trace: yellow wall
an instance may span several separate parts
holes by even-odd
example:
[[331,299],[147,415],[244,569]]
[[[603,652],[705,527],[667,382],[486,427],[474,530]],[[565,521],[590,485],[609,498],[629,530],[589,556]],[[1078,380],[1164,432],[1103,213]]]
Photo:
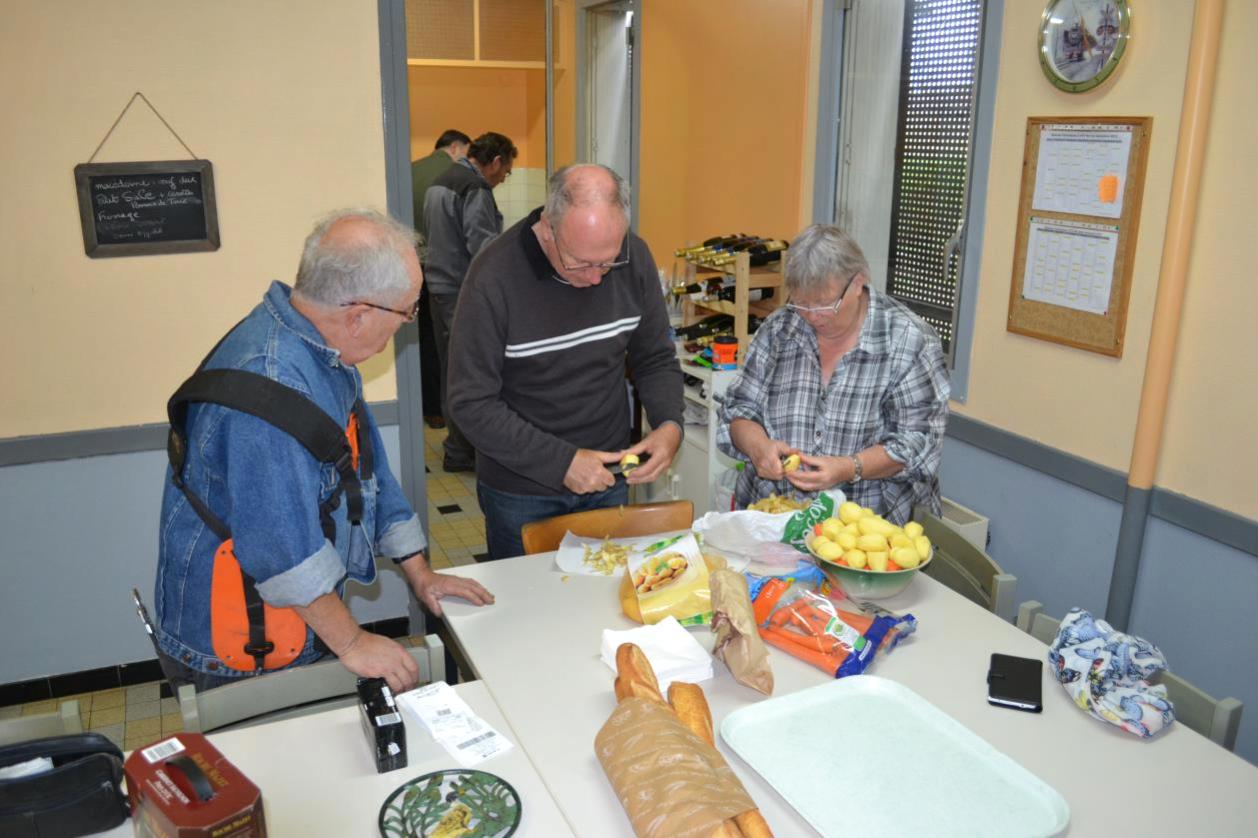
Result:
[[443,130],[450,128],[459,129],[473,138],[489,130],[509,136],[519,151],[515,166],[541,168],[545,166],[545,70],[411,66],[408,70],[411,119],[412,160],[431,154],[435,142]]
[[686,242],[735,231],[789,239],[800,229],[802,171],[800,149],[808,146],[804,135],[808,112],[806,95],[813,17],[810,0],[688,0],[644,0],[642,15],[640,230],[662,267],[670,267],[672,251]]
[[[1139,8],[1126,55],[1115,76],[1095,92],[1074,95],[1056,91],[1044,78],[1032,43],[1043,4],[1006,3],[990,170],[975,183],[987,188],[987,212],[968,402],[952,405],[954,411],[1125,472],[1129,465],[1159,272],[1194,6],[1191,0],[1163,0]],[[1252,478],[1253,442],[1246,430],[1258,408],[1258,370],[1250,344],[1251,318],[1258,305],[1247,243],[1252,239],[1249,220],[1258,190],[1258,161],[1247,124],[1258,102],[1252,87],[1258,63],[1243,34],[1258,25],[1258,6],[1232,2],[1228,6],[1206,174],[1203,178],[1199,219],[1159,485],[1252,518],[1258,517],[1258,493]],[[1153,117],[1153,129],[1132,282],[1124,358],[1113,359],[1006,332],[1006,323],[1026,119],[1032,116],[1128,115]]]
[[[0,34],[0,94],[7,125],[0,133],[0,250],[4,265],[0,286],[0,357],[4,358],[0,438],[162,421],[166,399],[221,334],[257,303],[272,277],[292,281],[304,237],[317,217],[338,206],[386,204],[376,4],[320,0],[294,5],[249,2],[185,3],[144,0],[115,3],[16,1],[6,3]],[[86,161],[129,97],[142,90],[197,154],[213,162],[222,246],[217,252],[91,260],[84,255],[72,167]],[[174,159],[187,155],[142,103],[136,104],[97,157],[97,162]],[[368,398],[385,400],[396,395],[390,350],[368,369]]]
[[1253,345],[1254,319],[1258,311],[1258,287],[1254,264],[1254,209],[1258,204],[1258,149],[1253,140],[1252,120],[1258,109],[1254,80],[1258,78],[1258,55],[1248,35],[1258,30],[1258,4],[1234,1],[1227,4],[1218,62],[1218,80],[1206,156],[1180,343],[1175,367],[1159,485],[1258,520],[1258,484],[1253,471],[1258,459],[1254,430],[1258,409],[1258,354]]

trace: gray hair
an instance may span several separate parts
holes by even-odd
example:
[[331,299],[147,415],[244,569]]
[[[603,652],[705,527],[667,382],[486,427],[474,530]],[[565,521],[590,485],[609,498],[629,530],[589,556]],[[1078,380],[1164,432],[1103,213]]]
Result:
[[[630,208],[630,189],[626,181],[613,170],[603,165],[578,163],[563,167],[555,172],[549,180],[544,210],[546,217],[553,224],[558,225],[568,210],[575,206],[586,206],[600,202],[619,208],[628,223]],[[573,183],[573,175],[584,168],[594,168],[602,170],[612,179],[615,191],[610,192],[587,183]]]
[[803,294],[823,288],[832,280],[839,280],[845,287],[856,274],[861,273],[868,277],[869,265],[860,247],[848,233],[835,226],[816,224],[805,229],[791,242],[785,266],[785,284],[790,295]]
[[[393,300],[409,291],[411,280],[403,254],[416,248],[417,235],[413,229],[377,211],[368,209],[350,209],[334,211],[319,222],[305,241],[293,291],[315,304],[331,307],[362,300]],[[366,222],[371,226],[363,234],[325,242],[329,228],[349,218]]]

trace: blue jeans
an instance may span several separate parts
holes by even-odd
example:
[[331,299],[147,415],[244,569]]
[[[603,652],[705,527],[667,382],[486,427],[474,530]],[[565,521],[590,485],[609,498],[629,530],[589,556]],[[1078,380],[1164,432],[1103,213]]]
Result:
[[582,495],[570,493],[554,496],[518,495],[492,489],[482,482],[477,482],[477,498],[485,519],[488,560],[498,560],[522,555],[524,551],[520,530],[524,524],[568,513],[621,505],[628,503],[628,484],[618,479],[616,485],[602,492]]

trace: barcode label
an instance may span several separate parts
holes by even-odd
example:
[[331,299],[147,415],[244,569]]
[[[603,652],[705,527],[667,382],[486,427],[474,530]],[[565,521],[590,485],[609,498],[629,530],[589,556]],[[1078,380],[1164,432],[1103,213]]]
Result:
[[452,714],[453,710],[450,708],[441,708],[436,711],[434,715],[438,717],[445,716]]
[[491,730],[487,732],[457,745],[460,750],[468,748],[493,737],[497,734]]
[[176,738],[172,738],[158,743],[142,750],[142,754],[148,763],[152,764],[166,759],[186,749],[180,740]]
[[400,723],[401,722],[401,718],[399,714],[395,712],[387,714],[380,715],[375,718],[376,725],[382,727],[388,725]]

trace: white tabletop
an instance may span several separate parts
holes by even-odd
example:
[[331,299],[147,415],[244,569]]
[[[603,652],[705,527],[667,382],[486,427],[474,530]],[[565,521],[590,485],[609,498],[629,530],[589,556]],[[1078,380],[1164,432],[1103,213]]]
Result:
[[[378,774],[355,705],[305,716],[211,735],[209,740],[262,790],[268,834],[275,836],[378,836],[378,814],[385,799],[403,783],[432,771],[459,767],[408,711],[402,713],[407,730],[408,767]],[[517,746],[474,767],[501,777],[515,788],[521,800],[521,824],[515,835],[543,838],[574,835],[520,745],[518,738],[481,681],[456,685],[455,689],[477,714]],[[105,835],[122,836],[133,834],[130,820]]]
[[[1071,809],[1070,835],[1185,835],[1207,828],[1212,835],[1252,835],[1258,821],[1258,769],[1178,723],[1147,742],[1095,720],[1076,707],[1044,667],[1044,713],[1034,714],[994,707],[986,702],[986,671],[993,651],[1043,659],[1048,647],[921,573],[903,594],[881,603],[890,610],[913,613],[920,621],[917,633],[890,654],[879,658],[870,672],[909,687],[1059,791]],[[495,605],[479,609],[451,599],[442,602],[455,639],[509,721],[571,827],[580,835],[632,835],[629,825],[593,753],[593,738],[615,706],[613,674],[598,657],[602,629],[634,626],[620,611],[616,580],[554,572],[552,553],[459,568],[460,573],[480,580],[496,595]],[[811,829],[779,795],[721,742],[721,748],[779,836],[813,834]],[[703,683],[718,728],[726,714],[764,698],[735,681],[718,661],[715,679]],[[823,672],[770,647],[777,696],[828,681]],[[706,629],[691,629],[708,649],[712,641]],[[855,764],[845,755],[845,771]]]

